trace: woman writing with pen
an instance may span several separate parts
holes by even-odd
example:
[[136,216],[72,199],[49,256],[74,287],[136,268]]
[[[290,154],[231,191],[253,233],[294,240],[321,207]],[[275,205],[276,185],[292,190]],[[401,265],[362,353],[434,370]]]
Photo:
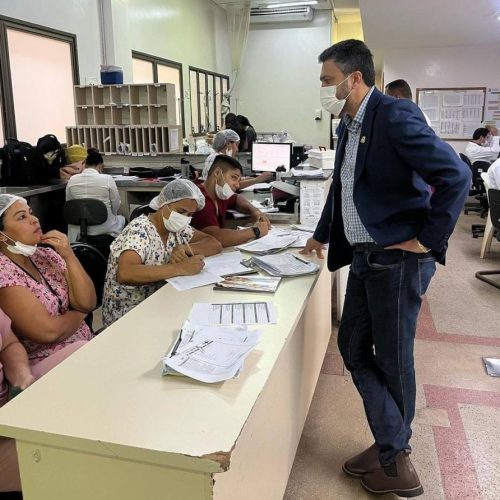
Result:
[[198,274],[204,266],[203,257],[218,254],[221,250],[221,244],[214,238],[190,227],[191,216],[204,207],[205,199],[198,187],[188,180],[178,179],[167,184],[157,196],[149,204],[156,212],[138,217],[130,223],[111,245],[103,296],[103,323],[107,327],[160,288],[167,279],[177,276]]
[[[205,197],[205,205],[203,209],[194,214],[192,222],[193,227],[210,235],[217,239],[224,248],[245,243],[249,241],[266,235],[270,228],[270,223],[267,217],[250,203],[244,196],[234,193],[239,189],[239,185],[242,174],[242,167],[238,161],[226,155],[219,155],[214,160],[205,181],[199,184],[200,189]],[[249,215],[253,223],[251,227],[239,230],[224,228],[227,209],[233,209]]]

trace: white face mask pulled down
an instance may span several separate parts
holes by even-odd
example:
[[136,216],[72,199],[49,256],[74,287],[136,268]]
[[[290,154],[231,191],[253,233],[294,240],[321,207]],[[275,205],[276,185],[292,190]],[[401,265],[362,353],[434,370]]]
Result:
[[14,254],[22,255],[27,257],[31,257],[35,253],[37,249],[37,245],[28,245],[18,241],[13,240],[13,239],[4,233],[0,232],[2,234],[15,243],[12,245],[5,245],[8,251]]
[[339,86],[347,80],[352,75],[348,75],[346,79],[345,79],[337,85],[328,86],[320,88],[320,101],[323,108],[324,109],[334,115],[339,116],[343,109],[349,96],[352,94],[352,89],[349,93],[345,98],[339,99],[336,95],[337,90]]
[[175,233],[179,232],[186,228],[190,223],[192,218],[184,215],[172,210],[167,206],[170,212],[169,218],[163,217],[163,222],[165,227],[167,231]]
[[[233,196],[234,194],[233,190],[231,188],[227,182],[225,182],[223,186],[220,186],[220,185],[216,183],[215,187],[215,191],[218,198],[222,200],[227,200]],[[223,174],[221,172],[222,179],[224,180]]]

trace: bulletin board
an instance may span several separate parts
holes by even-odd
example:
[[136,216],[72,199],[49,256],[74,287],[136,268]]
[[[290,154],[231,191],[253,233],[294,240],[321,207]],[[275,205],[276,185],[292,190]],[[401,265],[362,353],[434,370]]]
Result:
[[429,118],[432,126],[437,135],[444,139],[451,140],[471,140],[474,131],[482,126],[484,118],[485,106],[486,87],[466,87],[462,88],[417,88],[417,103]]

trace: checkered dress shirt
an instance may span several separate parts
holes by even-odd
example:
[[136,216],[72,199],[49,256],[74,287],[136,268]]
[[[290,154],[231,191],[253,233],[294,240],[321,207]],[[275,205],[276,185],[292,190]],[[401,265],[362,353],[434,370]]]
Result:
[[355,172],[356,159],[361,133],[361,129],[368,101],[375,87],[372,87],[367,94],[361,104],[354,118],[345,115],[344,119],[348,132],[348,136],[341,168],[340,179],[341,177],[341,198],[342,212],[345,234],[350,244],[371,242],[375,242],[371,237],[361,221],[353,199],[353,191]]

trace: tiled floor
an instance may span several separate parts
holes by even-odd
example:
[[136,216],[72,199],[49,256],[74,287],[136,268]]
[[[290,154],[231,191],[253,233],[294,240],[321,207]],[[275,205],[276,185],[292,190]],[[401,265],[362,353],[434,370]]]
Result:
[[[427,500],[500,500],[500,379],[487,377],[481,361],[482,356],[500,357],[500,291],[476,279],[473,274],[480,269],[500,269],[500,243],[494,240],[487,260],[479,260],[481,239],[471,239],[470,224],[479,222],[477,216],[462,216],[450,244],[446,267],[439,266],[422,308],[415,346],[415,356],[417,376],[417,411],[413,426],[412,459],[419,473],[425,492],[420,498]],[[301,440],[285,495],[285,500],[350,500],[373,498],[397,498],[391,495],[375,497],[365,493],[357,480],[346,477],[341,470],[342,461],[372,444],[372,440],[360,399],[342,363],[335,344],[335,328]]]

